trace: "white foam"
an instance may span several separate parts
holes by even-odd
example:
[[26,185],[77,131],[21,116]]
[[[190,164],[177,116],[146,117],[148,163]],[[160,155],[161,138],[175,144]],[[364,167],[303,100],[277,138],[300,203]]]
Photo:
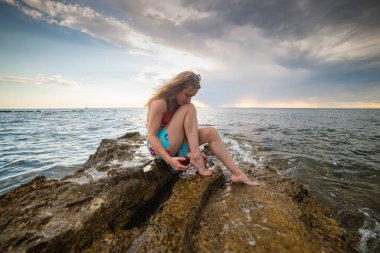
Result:
[[145,172],[149,172],[148,171],[152,170],[152,166],[149,164],[143,168],[144,173]]
[[89,176],[90,176],[93,181],[94,181],[107,177],[107,172],[101,171],[98,170],[94,168],[91,168],[86,171]]
[[368,213],[369,209],[367,208],[362,208],[358,210],[362,213],[368,218],[370,217],[370,214]]
[[223,142],[227,144],[228,149],[232,152],[233,156],[237,158],[237,160],[241,160],[246,163],[250,163],[253,164],[257,167],[263,166],[266,160],[264,156],[257,158],[253,146],[246,142],[240,141],[240,142],[231,138],[222,135],[222,138]]
[[[369,249],[367,243],[372,239],[374,239],[379,238],[380,234],[380,223],[375,220],[375,224],[373,229],[370,228],[367,221],[364,222],[363,227],[358,230],[359,233],[361,237],[360,236],[360,241],[358,245],[358,249],[359,251],[364,253],[369,252]],[[366,213],[362,211],[363,210],[359,210],[361,211],[364,213]]]
[[121,168],[125,168],[125,169],[137,167],[137,166],[142,165],[142,164],[135,161],[125,161],[121,163]]
[[140,145],[135,154],[135,160],[136,158],[139,159],[150,159],[151,157],[149,152],[146,146],[147,145]]
[[278,174],[281,176],[289,175],[290,174],[297,170],[299,168],[296,166],[292,167],[289,167],[289,168],[285,170],[277,171],[277,175]]
[[86,170],[84,174],[78,177],[67,178],[69,179],[65,180],[71,182],[81,185],[86,184],[91,182],[96,181],[103,178],[107,177],[107,172],[99,171],[97,169],[93,168],[90,168]]

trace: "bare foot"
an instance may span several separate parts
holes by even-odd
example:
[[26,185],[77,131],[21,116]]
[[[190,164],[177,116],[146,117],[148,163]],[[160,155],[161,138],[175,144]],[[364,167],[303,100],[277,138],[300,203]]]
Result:
[[190,162],[197,170],[200,175],[205,176],[211,176],[212,174],[212,172],[206,169],[205,166],[204,161],[202,156],[190,156]]
[[255,186],[262,185],[257,181],[253,181],[248,178],[244,173],[241,173],[236,175],[234,174],[231,175],[231,182],[234,183],[243,183],[249,185]]

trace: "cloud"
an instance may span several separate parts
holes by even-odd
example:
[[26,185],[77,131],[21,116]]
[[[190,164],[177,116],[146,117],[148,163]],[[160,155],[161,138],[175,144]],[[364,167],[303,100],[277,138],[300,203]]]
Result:
[[158,2],[153,0],[130,1],[114,0],[106,3],[109,16],[96,11],[96,5],[99,1],[89,1],[93,8],[76,4],[43,0],[2,0],[17,7],[32,18],[77,30],[127,50],[132,53],[147,56],[147,65],[130,80],[150,89],[184,69],[192,69],[200,72],[203,77],[202,90],[199,95],[199,102],[214,105],[276,105],[322,105],[324,101],[333,105],[335,97],[337,106],[346,103],[358,104],[368,99],[368,103],[376,104],[379,99],[379,93],[372,94],[378,90],[380,77],[380,63],[380,1],[352,1],[338,0],[334,1],[290,0],[257,1],[229,0],[202,1],[198,0],[171,0]]
[[[173,18],[173,11],[164,7],[160,7],[153,1],[127,1],[116,0],[112,2],[131,18],[131,23],[137,29],[152,35],[153,40],[159,41],[163,44],[189,51],[196,55],[206,55],[227,68],[232,65],[227,63],[236,55],[241,55],[240,65],[251,65],[252,59],[256,59],[258,54],[266,54],[271,60],[255,67],[259,67],[263,65],[272,66],[280,65],[287,69],[301,68],[313,71],[327,63],[330,69],[344,62],[353,62],[350,66],[346,64],[348,71],[357,67],[357,61],[366,61],[368,65],[379,67],[379,62],[372,57],[380,55],[379,31],[380,19],[377,14],[380,10],[380,4],[373,1],[356,2],[338,1],[320,1],[298,0],[270,1],[229,1],[225,0],[205,1],[183,1],[181,5],[178,1],[165,1],[165,6],[171,6],[179,10],[195,10],[201,13],[194,18],[187,18],[179,17],[180,22]],[[153,9],[161,15],[151,15]],[[226,48],[222,45],[231,46]]]
[[[188,6],[215,14],[194,22],[190,22],[189,26],[192,32],[201,34],[209,38],[215,35],[214,39],[223,38],[225,34],[229,33],[237,27],[252,27],[259,31],[260,36],[268,39],[273,47],[280,47],[289,53],[284,58],[300,62],[299,66],[302,66],[302,62],[308,60],[321,64],[334,62],[338,63],[349,60],[368,59],[380,54],[379,32],[380,19],[378,14],[380,10],[380,3],[373,1],[356,2],[352,1],[310,1],[306,0],[298,1],[293,0],[275,1],[237,1],[217,0],[215,1],[185,1]],[[210,34],[204,33],[201,24],[205,24]],[[246,41],[256,42],[243,35],[241,38]]]
[[92,36],[106,41],[112,44],[137,50],[145,50],[147,49],[144,43],[145,37],[135,31],[126,23],[109,16],[105,16],[88,7],[84,7],[77,4],[67,4],[59,2],[44,0],[24,0],[23,2],[19,1],[12,1],[12,4],[18,7],[26,14],[35,19],[46,21],[50,23],[54,23],[63,26],[86,33]]
[[210,107],[211,107],[210,105],[201,101],[195,99],[194,98],[191,102],[197,107],[201,108]]
[[308,98],[301,100],[286,101],[264,102],[257,102],[250,100],[242,100],[235,104],[222,105],[222,107],[238,107],[245,108],[249,107],[254,108],[252,107],[269,108],[359,108],[380,108],[380,103],[378,102],[359,101],[351,102],[331,102],[321,101],[315,98]]
[[188,21],[202,19],[210,15],[209,13],[194,9],[190,7],[186,7],[182,5],[181,1],[177,0],[159,2],[152,0],[143,0],[145,7],[141,10],[143,11],[142,15],[153,18],[158,22],[162,22],[166,21],[175,25],[179,26]]
[[371,4],[365,0],[363,4],[349,4],[344,1],[317,1],[300,0],[296,1],[228,1],[224,0],[210,1],[184,1],[174,0],[158,3],[152,0],[136,1],[126,1],[116,0],[112,2],[126,14],[128,21],[119,20],[111,16],[104,15],[89,7],[45,0],[27,0],[23,2],[11,0],[2,0],[22,9],[24,13],[34,18],[78,30],[134,52],[160,56],[164,59],[176,57],[181,58],[177,62],[190,62],[203,69],[217,68],[223,60],[218,57],[218,52],[213,45],[226,41],[231,41],[229,36],[245,27],[250,27],[252,31],[256,31],[255,38],[248,33],[238,35],[233,43],[237,46],[230,54],[245,54],[245,45],[250,44],[257,51],[265,44],[269,55],[275,50],[281,49],[289,53],[277,58],[275,64],[283,64],[286,68],[290,62],[295,66],[305,66],[302,62],[315,62],[320,64],[350,60],[367,59],[380,51],[380,33],[377,28],[380,23],[375,10],[379,8],[379,4]]
[[[38,20],[43,20],[44,15],[38,11],[36,10],[31,9],[23,5],[17,1],[15,0],[1,0],[4,2],[17,7],[25,14],[32,17],[33,19]],[[46,20],[50,23],[51,22],[50,18],[49,20]]]
[[[135,29],[125,21],[109,16],[104,15],[89,7],[83,6],[76,4],[70,4],[46,0],[26,0],[22,1],[2,0],[17,7],[25,14],[32,17],[33,19],[40,20],[77,30],[99,39],[103,40],[111,44],[127,49],[129,52],[149,56],[158,57],[159,59],[168,61],[172,63],[177,62],[187,63],[186,65],[192,64],[200,68],[209,69],[213,68],[213,64],[210,59],[197,57],[189,52],[184,51],[153,41],[150,35],[141,31]],[[194,16],[203,16],[195,11],[188,12],[185,9],[180,12],[184,20]],[[156,15],[160,16],[161,11],[151,8],[146,11],[151,15]],[[169,6],[163,5],[165,7],[170,9]],[[155,6],[161,6],[156,4]]]
[[78,84],[74,81],[66,80],[60,75],[47,76],[42,74],[39,74],[35,77],[14,76],[4,75],[0,75],[0,83],[10,83],[26,85],[35,85],[54,86],[72,87]]

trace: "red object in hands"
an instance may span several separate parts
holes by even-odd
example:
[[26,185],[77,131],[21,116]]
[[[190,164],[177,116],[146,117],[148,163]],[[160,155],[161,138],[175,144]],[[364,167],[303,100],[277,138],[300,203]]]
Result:
[[190,161],[190,157],[186,157],[186,159],[182,161],[180,161],[181,164],[186,166],[189,165]]

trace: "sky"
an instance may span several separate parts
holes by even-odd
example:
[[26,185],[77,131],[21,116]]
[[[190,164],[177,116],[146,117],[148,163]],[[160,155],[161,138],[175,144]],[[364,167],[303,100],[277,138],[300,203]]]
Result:
[[192,70],[202,75],[201,89],[193,100],[196,105],[202,107],[329,108],[380,108],[380,1],[312,0],[170,0],[163,1],[147,0],[87,0],[77,1],[23,0],[0,0],[0,108],[110,108],[143,107],[155,89],[181,71]]

